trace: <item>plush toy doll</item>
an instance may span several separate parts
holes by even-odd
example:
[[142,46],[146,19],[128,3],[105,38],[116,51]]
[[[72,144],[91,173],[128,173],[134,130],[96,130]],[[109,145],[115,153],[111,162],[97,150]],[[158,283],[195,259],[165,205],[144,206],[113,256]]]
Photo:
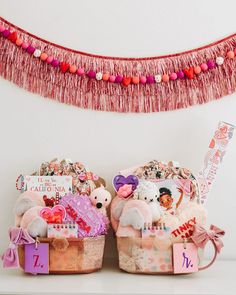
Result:
[[47,233],[47,223],[38,215],[41,210],[45,205],[43,198],[39,194],[27,191],[26,191],[19,196],[17,200],[14,208],[15,216],[15,226],[20,227],[21,227],[27,230],[29,234],[33,237],[39,236],[40,237],[45,237]]
[[148,204],[151,210],[152,214],[152,222],[156,222],[160,219],[162,214],[162,210],[158,202],[159,192],[157,187],[153,182],[144,180],[140,180],[138,185],[135,191],[134,192],[134,199],[136,199],[144,201]]
[[100,211],[105,215],[107,214],[106,209],[110,203],[111,201],[111,196],[110,192],[105,189],[103,185],[101,185],[101,186],[97,188],[92,191],[89,197],[91,201],[92,204]]
[[30,236],[35,237],[46,237],[47,235],[47,222],[41,217],[40,216],[40,211],[46,207],[39,206],[35,206],[26,211],[21,220],[20,227],[24,229],[26,229]]
[[143,228],[145,224],[151,224],[152,222],[152,213],[150,207],[145,201],[139,200],[129,199],[126,203],[123,208],[121,215],[119,219],[119,223],[118,228],[116,234],[117,236],[126,237],[139,237],[140,235],[140,229],[142,229]]
[[22,218],[26,211],[33,207],[38,206],[45,206],[44,200],[40,194],[33,192],[25,191],[24,193],[20,194],[16,201],[14,209],[15,217],[15,224],[16,226],[20,226],[20,223]]

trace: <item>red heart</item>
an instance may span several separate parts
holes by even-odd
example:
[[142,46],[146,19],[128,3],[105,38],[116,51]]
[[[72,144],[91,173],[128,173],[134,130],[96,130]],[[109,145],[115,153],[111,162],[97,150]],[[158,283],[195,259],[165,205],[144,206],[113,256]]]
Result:
[[17,33],[16,32],[12,32],[8,37],[8,39],[14,43],[16,42],[17,38]]
[[70,66],[68,63],[62,62],[61,61],[60,68],[62,72],[62,73],[66,73],[67,69],[68,70]]
[[187,68],[183,70],[185,75],[190,79],[193,79],[194,75],[194,68],[192,67],[190,68],[187,69]]
[[123,78],[122,82],[124,86],[128,86],[131,82],[131,77],[123,77]]
[[61,205],[57,205],[52,208],[48,207],[43,208],[40,212],[40,217],[41,217],[48,223],[56,223],[60,224],[62,223],[64,218],[65,218],[66,213],[65,208]]

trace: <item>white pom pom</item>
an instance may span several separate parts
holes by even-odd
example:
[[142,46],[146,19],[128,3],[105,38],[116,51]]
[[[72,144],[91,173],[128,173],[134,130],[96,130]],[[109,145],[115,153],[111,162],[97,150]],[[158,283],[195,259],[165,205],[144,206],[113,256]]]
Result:
[[33,54],[34,57],[40,57],[41,53],[41,50],[37,49],[36,49]]
[[102,80],[103,75],[102,72],[98,72],[97,74],[96,72],[96,79],[98,80]]
[[222,65],[224,62],[224,58],[220,56],[216,58],[216,64],[218,65]]
[[161,75],[158,74],[154,76],[155,81],[156,83],[160,83],[162,78]]

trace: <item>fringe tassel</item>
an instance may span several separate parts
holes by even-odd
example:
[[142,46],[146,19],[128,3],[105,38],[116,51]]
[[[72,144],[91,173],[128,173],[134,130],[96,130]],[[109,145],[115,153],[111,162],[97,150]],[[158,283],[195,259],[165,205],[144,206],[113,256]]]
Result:
[[[63,74],[59,68],[54,68],[29,54],[5,38],[0,37],[0,75],[6,79],[31,92],[68,104],[87,109],[118,112],[154,112],[167,111],[185,108],[193,105],[206,103],[232,93],[236,90],[235,59],[225,59],[223,65],[203,73],[193,79],[180,79],[166,83],[129,85],[127,88],[120,84],[99,81],[68,73]],[[75,51],[43,40],[19,28],[0,18],[0,24],[4,25],[17,32],[19,37],[60,60],[66,61],[70,64],[79,65],[87,69],[95,69],[102,72],[116,75],[121,74],[127,76],[151,75],[168,73],[198,65],[209,59],[214,59],[218,56],[225,56],[226,51],[233,50],[236,46],[236,34],[216,43],[194,50],[168,56],[145,58],[127,58],[105,57]]]

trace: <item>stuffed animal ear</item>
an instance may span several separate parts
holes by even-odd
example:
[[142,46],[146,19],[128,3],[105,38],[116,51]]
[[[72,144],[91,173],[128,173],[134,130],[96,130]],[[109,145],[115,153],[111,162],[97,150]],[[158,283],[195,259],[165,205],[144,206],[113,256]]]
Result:
[[26,199],[21,199],[16,202],[14,209],[14,213],[18,216],[22,216],[26,211],[35,206],[35,202],[33,200],[29,199],[24,198]]
[[144,226],[145,221],[140,211],[136,208],[130,208],[130,209],[125,212],[125,213],[121,215],[120,220],[120,225],[123,226],[132,226],[134,229],[139,230]]
[[94,180],[94,181],[96,188],[100,187],[104,187],[105,188],[106,187],[106,183],[104,179],[100,177],[96,180]]

